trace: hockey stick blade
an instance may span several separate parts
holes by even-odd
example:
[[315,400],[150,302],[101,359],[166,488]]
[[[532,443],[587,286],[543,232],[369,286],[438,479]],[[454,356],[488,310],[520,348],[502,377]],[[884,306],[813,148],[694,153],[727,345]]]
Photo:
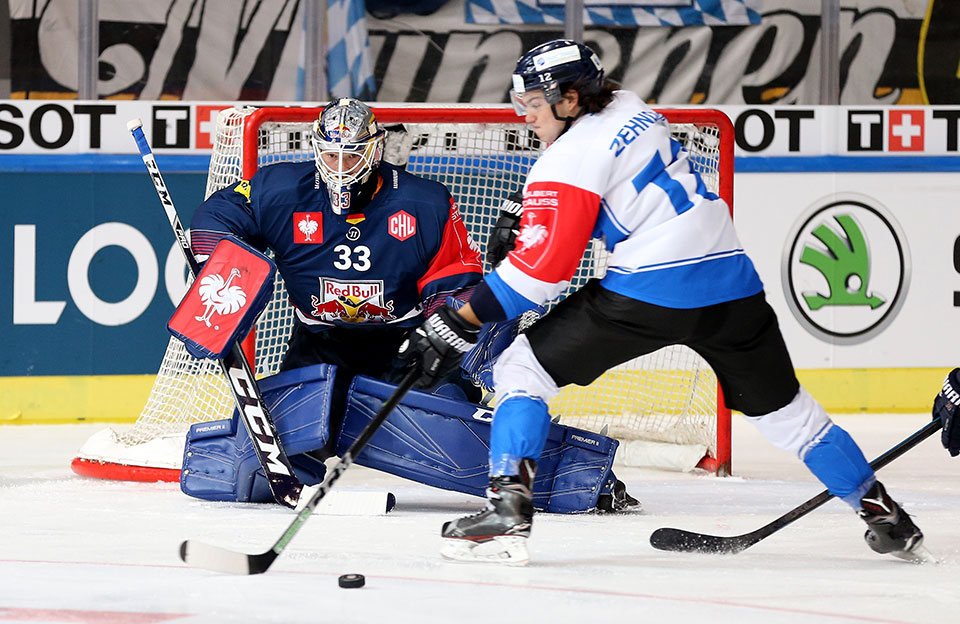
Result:
[[[678,552],[691,552],[711,554],[737,554],[771,535],[829,501],[834,496],[825,490],[775,520],[751,532],[736,536],[716,536],[671,528],[659,528],[650,537],[650,545],[659,550]],[[870,463],[871,468],[875,471],[885,466],[918,444],[941,428],[941,423],[939,419],[932,421]]]
[[342,474],[353,463],[354,457],[359,454],[400,401],[413,386],[419,377],[419,370],[413,369],[408,373],[370,421],[364,428],[299,512],[289,526],[269,550],[258,554],[245,554],[192,540],[188,540],[182,543],[180,549],[180,558],[190,566],[239,575],[251,575],[265,573],[308,519]]
[[190,566],[220,572],[237,575],[251,575],[265,572],[276,558],[277,554],[272,550],[256,555],[246,554],[192,540],[182,542],[180,549],[180,558]]
[[659,528],[651,535],[650,542],[653,547],[659,550],[678,552],[692,552],[712,554],[736,554],[754,544],[756,540],[751,540],[749,534],[733,537],[720,537],[671,528]]

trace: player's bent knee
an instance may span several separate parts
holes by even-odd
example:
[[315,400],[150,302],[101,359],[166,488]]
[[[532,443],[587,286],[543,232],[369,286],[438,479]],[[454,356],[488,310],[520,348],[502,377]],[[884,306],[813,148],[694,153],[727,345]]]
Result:
[[548,402],[560,391],[556,383],[539,362],[534,354],[527,338],[521,334],[514,341],[500,356],[494,367],[494,382],[497,394],[501,396],[506,396],[513,393],[521,393]]
[[[182,491],[189,495],[206,500],[248,502],[271,502],[273,498],[246,430],[235,414],[232,418],[193,425],[187,435],[180,482]],[[260,387],[264,400],[271,413],[282,444],[287,452],[299,480],[309,486],[318,483],[324,478],[324,463],[305,454],[323,446],[330,438],[329,414],[336,366],[321,364],[283,372],[261,380]]]
[[802,386],[792,401],[782,408],[761,416],[747,416],[747,420],[753,424],[767,440],[777,447],[803,457],[812,442],[816,441],[818,434],[822,435],[832,423],[822,407]]
[[820,404],[802,386],[792,401],[780,409],[765,415],[747,418],[774,445],[797,455],[817,478],[826,486],[829,492],[853,506],[858,507],[860,498],[872,484],[874,480],[873,472],[858,446],[845,430],[835,425]]

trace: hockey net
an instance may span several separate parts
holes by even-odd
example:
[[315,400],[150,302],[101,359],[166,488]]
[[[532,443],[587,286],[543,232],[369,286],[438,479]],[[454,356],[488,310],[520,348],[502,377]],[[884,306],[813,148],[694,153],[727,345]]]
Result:
[[[550,404],[551,414],[565,424],[605,433],[621,440],[618,462],[686,470],[696,466],[720,474],[730,474],[730,413],[722,404],[715,375],[703,359],[687,348],[675,345],[610,370],[588,387],[569,386]],[[444,183],[455,198],[469,230],[482,248],[499,214],[501,199],[522,187],[527,172],[544,146],[511,110],[502,106],[374,106],[378,120],[389,129],[384,158],[412,173]],[[170,340],[148,400],[135,424],[123,432],[110,428],[93,435],[73,459],[74,472],[99,478],[152,481],[179,479],[185,433],[193,423],[229,417],[233,410],[233,398],[216,364],[189,356],[180,340]],[[258,168],[281,162],[314,159],[308,131],[321,109],[288,107],[231,108],[220,112],[208,174],[206,196],[240,179],[249,179]],[[673,136],[685,146],[708,188],[724,198],[732,208],[733,130],[725,114],[709,109],[660,110],[671,123]],[[254,365],[258,378],[277,372],[294,318],[281,278],[277,280],[275,295],[256,324]],[[569,289],[573,290],[605,272],[606,253],[596,240],[586,251]]]

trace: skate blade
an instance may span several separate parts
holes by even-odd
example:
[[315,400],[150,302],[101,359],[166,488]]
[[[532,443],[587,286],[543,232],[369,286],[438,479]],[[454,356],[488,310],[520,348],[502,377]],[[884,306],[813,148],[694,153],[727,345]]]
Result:
[[457,538],[444,538],[441,554],[444,558],[457,561],[497,563],[507,565],[526,565],[529,560],[527,548],[527,538],[512,536],[498,536],[484,542],[475,542],[467,539]]
[[890,554],[902,560],[918,565],[938,565],[940,562],[924,545],[919,545],[909,552],[903,551]]

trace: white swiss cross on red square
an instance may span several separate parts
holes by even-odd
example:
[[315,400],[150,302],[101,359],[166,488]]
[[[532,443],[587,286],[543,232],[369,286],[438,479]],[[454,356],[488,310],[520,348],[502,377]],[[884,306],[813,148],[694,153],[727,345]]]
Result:
[[922,110],[912,109],[914,110],[889,110],[889,126],[888,151],[924,151],[924,114]]
[[416,232],[416,218],[406,212],[401,210],[393,215],[389,219],[389,234],[399,240],[403,241],[413,236]]
[[213,146],[213,141],[216,135],[216,125],[217,117],[220,111],[230,107],[229,103],[219,105],[196,105],[195,136],[195,147],[198,149],[211,149]]

